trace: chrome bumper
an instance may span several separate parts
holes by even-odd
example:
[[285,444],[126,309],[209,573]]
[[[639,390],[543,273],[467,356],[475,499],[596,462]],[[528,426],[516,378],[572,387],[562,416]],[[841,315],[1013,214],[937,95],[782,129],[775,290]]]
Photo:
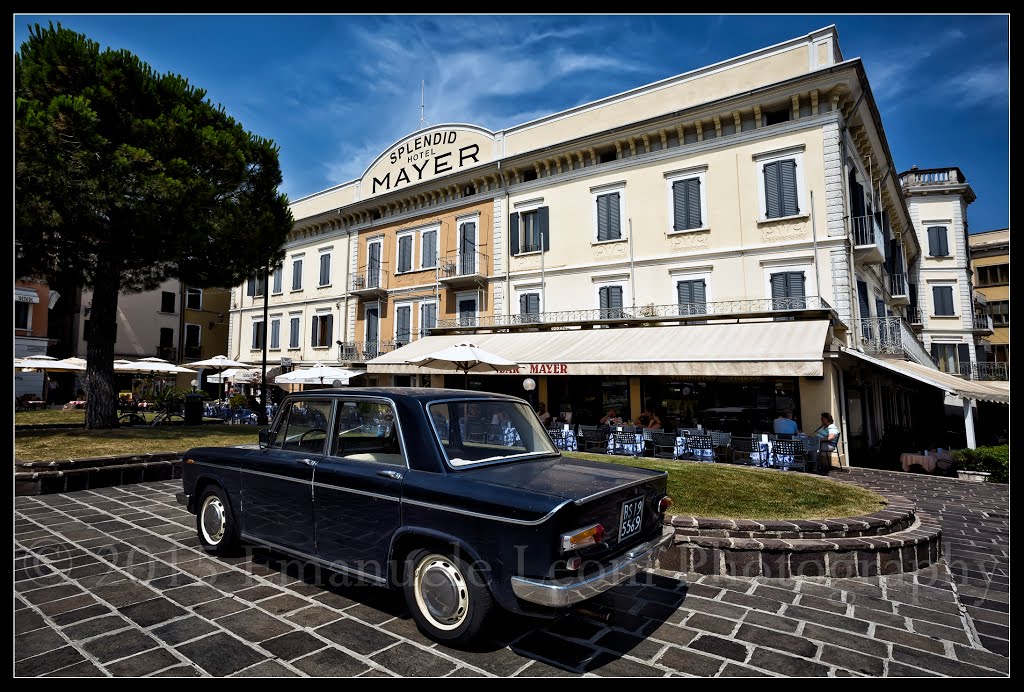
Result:
[[552,607],[563,607],[589,599],[609,589],[645,568],[653,566],[659,555],[671,542],[675,533],[673,527],[667,525],[659,538],[640,545],[608,564],[597,573],[583,578],[554,580],[538,580],[519,577],[512,577],[511,581],[513,590],[517,597],[529,602]]
[[178,503],[186,507],[190,506],[189,505],[190,495],[183,493],[176,493],[175,497]]

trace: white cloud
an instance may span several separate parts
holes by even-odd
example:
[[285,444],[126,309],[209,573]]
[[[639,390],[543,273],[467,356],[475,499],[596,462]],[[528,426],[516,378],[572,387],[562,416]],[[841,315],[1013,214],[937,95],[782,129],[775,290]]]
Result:
[[1005,108],[1008,103],[1009,93],[1009,74],[1008,65],[985,65],[975,67],[962,74],[953,76],[941,83],[939,90],[948,101],[963,107],[989,103],[1000,108]]

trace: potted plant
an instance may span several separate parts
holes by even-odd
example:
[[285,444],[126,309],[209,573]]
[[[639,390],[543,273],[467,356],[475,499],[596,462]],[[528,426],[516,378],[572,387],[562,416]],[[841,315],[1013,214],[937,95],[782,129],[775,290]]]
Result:
[[954,450],[953,455],[956,465],[958,478],[976,482],[1008,482],[1008,473],[1009,457],[1007,445],[1000,445],[970,449]]

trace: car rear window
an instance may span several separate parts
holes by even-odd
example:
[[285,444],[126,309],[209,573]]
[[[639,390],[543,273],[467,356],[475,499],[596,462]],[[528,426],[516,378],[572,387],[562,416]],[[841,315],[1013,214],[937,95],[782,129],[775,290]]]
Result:
[[524,457],[559,454],[536,415],[525,403],[503,400],[481,399],[438,402],[428,404],[428,412],[435,432],[450,465],[458,467]]

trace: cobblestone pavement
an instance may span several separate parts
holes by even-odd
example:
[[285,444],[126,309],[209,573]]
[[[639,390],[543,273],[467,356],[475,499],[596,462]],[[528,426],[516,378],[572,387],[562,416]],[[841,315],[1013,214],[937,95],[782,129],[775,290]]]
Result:
[[173,500],[181,482],[162,482],[15,499],[15,676],[674,676],[850,676],[1005,675],[1008,671],[1008,488],[912,475],[856,470],[842,480],[902,494],[942,519],[947,561],[910,575],[854,579],[747,579],[653,572],[634,583],[621,585],[554,623],[506,617],[495,631],[500,638],[467,653],[434,643],[417,631],[399,594],[374,587],[335,584],[341,577],[259,549],[231,559],[210,558],[198,547],[193,518]]

